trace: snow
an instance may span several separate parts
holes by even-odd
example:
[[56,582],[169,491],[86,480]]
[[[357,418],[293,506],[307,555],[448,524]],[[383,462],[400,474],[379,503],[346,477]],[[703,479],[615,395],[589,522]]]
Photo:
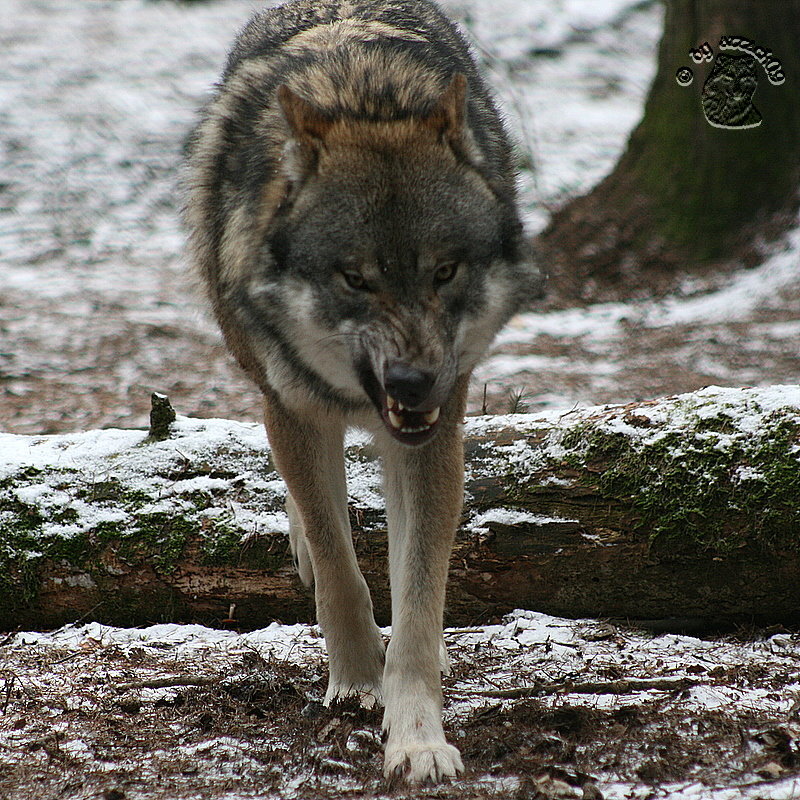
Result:
[[594,184],[607,172],[620,153],[627,136],[639,117],[642,103],[654,72],[653,54],[661,24],[661,9],[654,4],[639,5],[621,0],[550,2],[525,2],[502,0],[498,3],[454,1],[444,3],[472,36],[523,151],[533,161],[534,171],[521,174],[526,221],[533,231],[545,225],[547,210],[572,193]]
[[162,652],[168,651],[176,659],[193,657],[211,650],[218,654],[242,653],[255,650],[265,657],[273,657],[301,665],[315,658],[319,660],[324,654],[324,642],[318,627],[306,625],[282,625],[275,622],[265,629],[243,634],[196,625],[160,624],[138,629],[118,628],[97,623],[89,623],[85,625],[67,626],[50,633],[28,632],[16,634],[13,644],[21,646],[50,647],[60,650],[80,650],[90,646],[97,648],[117,648],[124,653],[148,648]]
[[761,781],[755,781],[751,784],[743,784],[730,788],[714,788],[700,782],[662,785],[658,787],[633,787],[611,786],[606,800],[679,800],[794,800],[800,793],[800,779],[789,778],[768,785]]
[[[269,466],[269,448],[261,426],[222,420],[178,417],[167,440],[151,442],[144,431],[106,430],[36,437],[0,433],[0,479],[13,476],[20,483],[13,488],[17,500],[41,512],[45,521],[42,536],[74,537],[107,522],[126,527],[141,515],[157,513],[180,514],[202,527],[203,518],[231,520],[247,537],[261,532],[288,533],[288,519],[283,507],[286,489],[277,472]],[[507,426],[516,430],[511,443],[500,442],[468,462],[466,480],[471,480],[475,471],[503,474],[529,474],[565,457],[564,436],[585,422],[599,432],[623,434],[634,447],[648,447],[676,433],[726,452],[764,434],[775,412],[800,420],[800,385],[779,385],[745,389],[714,387],[638,405],[632,418],[624,406],[573,407],[541,413],[467,418],[464,433],[478,440],[492,437]],[[356,509],[383,513],[381,463],[357,450],[369,441],[364,432],[355,432],[346,439],[346,468],[350,501]],[[553,518],[518,509],[496,508],[475,512],[467,522],[468,530],[483,532],[494,523],[525,528],[574,522],[569,518]],[[739,483],[764,478],[756,466],[742,465],[733,476]],[[725,430],[696,430],[697,423],[722,416],[726,417]],[[138,506],[119,502],[106,506],[102,501],[105,494],[111,498],[136,497]],[[537,430],[546,434],[529,441],[524,432]]]
[[569,520],[544,516],[522,511],[516,509],[496,508],[474,516],[467,525],[467,529],[476,532],[488,530],[487,523],[497,523],[505,525],[524,525],[539,526],[551,523],[576,522],[576,520]]
[[[538,336],[569,339],[588,337],[595,342],[609,341],[622,334],[623,325],[650,328],[663,328],[680,325],[746,320],[753,311],[767,299],[772,298],[783,288],[796,282],[798,275],[798,254],[800,250],[800,226],[789,232],[777,251],[756,268],[734,274],[716,291],[695,297],[673,297],[660,301],[597,304],[586,308],[574,308],[547,313],[531,312],[517,316],[495,340],[495,349],[532,342]],[[480,366],[485,373],[491,374],[498,368],[513,373],[515,361],[521,370],[544,365],[545,360],[525,362],[532,357],[527,355],[518,357],[497,356]],[[799,322],[770,325],[771,335],[777,338],[797,338]],[[606,370],[613,371],[613,365],[603,365]]]
[[[30,153],[22,185],[14,184],[18,215],[0,227],[0,245],[8,260],[4,283],[9,289],[45,291],[53,301],[81,288],[112,294],[138,285],[101,268],[115,252],[135,259],[137,272],[153,257],[174,261],[183,240],[171,204],[163,201],[175,190],[169,162],[219,72],[230,40],[255,7],[251,0],[221,0],[208,4],[160,3],[151,7],[142,0],[109,3],[98,0],[77,4],[37,3],[32,9],[27,0],[5,0],[4,15],[16,23],[0,85],[9,138],[18,137]],[[660,13],[655,7],[635,12],[632,0],[579,1],[551,4],[503,0],[500,8],[475,0],[453,0],[445,3],[455,17],[464,20],[512,99],[508,110],[514,127],[521,130],[524,118],[545,118],[540,109],[552,110],[557,98],[562,124],[539,131],[543,154],[537,156],[538,179],[553,197],[562,183],[590,186],[612,164],[639,112],[639,105],[653,75],[652,48],[659,34]],[[600,106],[600,126],[585,99],[600,72],[625,84],[612,111]],[[83,215],[75,219],[48,189],[65,184],[71,196],[92,199],[110,212],[95,221]],[[519,65],[513,77],[505,66],[539,47],[561,51],[558,79],[563,87],[564,71],[575,86],[554,92],[551,60]],[[598,31],[613,22],[619,24],[611,57],[602,60],[592,45],[571,46],[577,34]],[[43,267],[39,260],[53,251],[67,252],[71,261],[87,265],[82,271]],[[145,220],[152,230],[143,242],[126,231]],[[63,225],[85,235],[67,244]],[[49,69],[30,73],[44,52]],[[145,313],[157,313],[157,308],[146,302]],[[138,154],[129,143],[138,142]],[[176,304],[166,303],[171,314]]]
[[[638,679],[646,682],[659,673],[671,678],[696,676],[698,667],[745,669],[762,665],[767,658],[775,665],[793,666],[800,657],[800,641],[796,635],[780,634],[744,644],[733,641],[706,640],[673,634],[656,636],[617,629],[598,620],[568,620],[536,612],[517,610],[500,624],[466,629],[444,629],[448,650],[460,658],[479,650],[510,651],[518,656],[511,665],[499,660],[494,671],[457,680],[452,684],[452,694],[478,697],[485,690],[519,687],[543,669],[550,679],[576,677],[585,682],[607,667],[624,661],[628,670],[639,675],[628,679],[634,690]],[[196,625],[161,624],[137,629],[119,628],[95,623],[66,626],[53,632],[23,632],[14,634],[6,645],[8,654],[35,647],[64,653],[109,650],[125,653],[151,651],[163,656],[164,664],[213,655],[222,659],[255,651],[265,659],[277,659],[300,666],[321,667],[325,650],[321,632],[316,625],[274,623],[264,629],[243,634]],[[786,686],[782,698],[764,690],[711,685],[700,681],[690,691],[689,703],[704,710],[736,703],[753,711],[787,712],[800,698],[800,684]],[[569,695],[569,682],[563,690],[572,702],[582,700],[583,694]],[[465,710],[456,702],[450,713],[457,715]],[[384,636],[391,637],[391,626],[381,629]],[[593,694],[586,702],[597,702]],[[467,704],[481,701],[465,700]]]
[[[51,466],[68,469],[76,463],[80,463],[86,455],[101,458],[117,453],[143,441],[146,437],[146,433],[139,431],[112,430],[113,432],[90,431],[73,435],[66,439],[46,437],[33,438],[4,433],[0,433],[0,476],[4,475],[17,464],[23,464],[36,468]],[[65,455],[65,450],[69,450],[69,456]]]
[[[635,415],[647,418],[659,426],[659,433],[671,430],[670,425],[681,427],[694,418],[716,417],[721,411],[730,416],[732,424],[744,433],[751,433],[760,427],[764,416],[779,410],[800,409],[800,385],[793,384],[783,385],[778,384],[764,387],[738,388],[707,386],[697,391],[647,402],[637,406]],[[648,429],[628,423],[617,405],[601,406],[577,406],[534,413],[469,417],[465,423],[465,433],[471,436],[487,436],[506,427],[557,427],[565,421],[575,421],[583,418],[593,420],[605,426],[604,430],[622,432],[629,436],[650,436]],[[510,452],[525,447],[524,442],[516,441],[507,446]],[[602,421],[604,411],[610,411]]]
[[[516,355],[501,352],[510,345],[533,347],[537,337],[545,336],[583,343],[591,351],[599,345],[624,337],[626,330],[631,328],[658,329],[689,325],[708,325],[748,320],[758,308],[774,298],[785,288],[796,284],[798,277],[798,254],[800,250],[800,226],[790,232],[777,250],[757,268],[734,274],[720,289],[694,297],[674,297],[659,301],[602,304],[583,309],[569,309],[547,313],[531,312],[519,315],[496,339],[493,349],[496,353],[481,363],[475,373],[477,380],[487,382],[528,372],[533,373],[544,370],[557,371],[591,372],[596,379],[614,377],[624,368],[624,364],[601,360],[582,361],[572,356],[556,357],[531,353]],[[764,326],[759,335],[780,339],[784,337],[796,340],[800,331],[797,321]],[[714,365],[707,370],[710,374],[718,370]],[[704,367],[696,360],[695,367]]]
[[645,324],[655,327],[701,322],[706,323],[746,318],[756,307],[796,280],[798,273],[798,253],[800,249],[800,227],[789,232],[777,251],[757,268],[736,274],[728,284],[711,295],[694,298],[672,298],[648,307],[645,312]]
[[[0,351],[9,415],[0,424],[19,431],[64,430],[144,424],[149,387],[187,398],[184,411],[201,417],[224,406],[227,416],[258,418],[258,394],[243,382],[219,347],[219,334],[186,287],[178,211],[177,174],[182,142],[221,68],[230,39],[255,7],[250,0],[191,3],[91,0],[73,4],[5,0],[2,11],[15,24],[4,40],[4,68],[0,73],[5,154],[0,223],[3,304],[0,319],[8,345]],[[661,373],[693,383],[682,391],[712,381],[745,386],[797,379],[797,365],[783,339],[800,339],[800,323],[790,310],[798,285],[799,228],[757,269],[737,274],[711,292],[687,285],[681,295],[658,303],[638,302],[520,315],[500,336],[489,359],[477,370],[469,407],[479,408],[483,385],[489,386],[491,410],[499,410],[502,394],[514,387],[528,387],[535,408],[556,408],[573,403],[618,402],[670,392]],[[613,166],[639,116],[653,75],[663,13],[661,3],[631,0],[445,0],[446,9],[463,24],[522,149],[521,202],[531,232],[546,224],[550,210],[595,184]],[[650,349],[638,354],[633,330],[651,337],[673,330],[682,344],[659,370]],[[47,394],[41,405],[26,399]]]
[[[210,3],[85,0],[79,2],[3,0],[2,15],[15,23],[2,36],[4,47],[0,84],[4,154],[24,153],[6,162],[0,230],[3,349],[0,359],[9,393],[27,390],[21,376],[45,373],[73,374],[78,398],[83,384],[71,347],[122,335],[138,326],[183,328],[191,339],[216,344],[219,336],[185,293],[175,186],[181,141],[218,74],[229,42],[255,5],[251,0],[220,0]],[[626,0],[448,0],[444,4],[467,28],[528,162],[521,173],[522,205],[530,232],[546,224],[549,210],[595,184],[614,164],[639,116],[652,76],[663,11],[659,4]],[[109,429],[55,436],[26,437],[0,432],[0,480],[25,466],[46,472],[79,470],[88,484],[115,479],[161,498],[151,509],[173,510],[193,491],[226,498],[203,514],[234,513],[243,529],[288,532],[282,481],[265,475],[266,443],[261,425],[179,417],[173,442],[148,442],[142,430]],[[758,268],[736,274],[710,293],[639,302],[519,315],[498,338],[491,357],[476,371],[477,382],[512,381],[520,374],[554,371],[590,374],[593,391],[621,380],[623,365],[608,354],[631,328],[657,331],[679,325],[748,322],[752,334],[793,348],[800,337],[800,321],[759,319],[782,292],[797,286],[800,226]],[[733,669],[770,663],[796,672],[800,646],[795,636],[780,633],[749,644],[617,632],[609,639],[586,637],[603,622],[564,620],[521,610],[501,624],[446,632],[456,663],[469,664],[477,649],[505,655],[485,671],[474,670],[449,686],[451,719],[467,715],[484,701],[473,693],[548,679],[588,679],[623,661],[632,677],[692,676],[712,665]],[[315,625],[277,625],[245,635],[183,624],[124,630],[89,622],[49,633],[19,632],[3,648],[0,676],[8,689],[7,663],[32,648],[69,654],[148,651],[164,664],[195,661],[221,665],[233,656],[252,652],[324,673],[324,643]],[[769,411],[800,407],[798,386],[768,386],[742,395],[711,386],[689,407],[679,399],[637,412],[662,425],[680,425],[688,413],[703,416],[702,398],[729,403],[735,436],[757,433]],[[610,780],[599,783],[606,799],[786,800],[800,795],[800,779],[793,778],[718,788],[689,782],[653,786]],[[762,687],[697,685],[676,701],[690,709],[743,708],[784,716],[800,701],[800,685],[793,683],[771,692]],[[78,520],[52,527],[49,533],[68,537],[104,522],[125,522],[124,514],[80,501],[46,480],[16,489],[19,501],[44,509],[71,508]],[[185,479],[164,477],[227,447],[234,470],[265,498],[258,514],[229,499],[234,479],[203,475]],[[372,462],[350,463],[348,478],[352,499],[362,509],[382,509],[380,466]],[[543,391],[536,400],[551,410],[535,418],[536,424],[602,416],[605,407],[573,403],[574,395]],[[208,756],[247,768],[249,743],[234,737],[218,737],[178,748],[185,756]],[[492,509],[468,521],[477,532],[492,523],[533,526],[562,521],[510,509]],[[155,350],[140,347],[131,363],[114,363],[111,371],[121,386],[140,385],[142,368],[163,369]],[[498,448],[498,455],[514,468],[532,470],[544,455],[523,442]],[[467,434],[486,434],[527,417],[470,418]],[[615,695],[567,694],[558,701],[610,707],[632,699]],[[569,355],[541,355],[532,351],[540,336],[572,344]],[[62,741],[59,748],[78,763],[93,755],[79,736]],[[654,434],[610,415],[605,426],[653,442]],[[703,352],[693,362],[710,375],[722,375],[728,367]],[[0,758],[18,758],[14,731],[0,733]],[[478,777],[501,794],[518,791],[517,780]],[[143,689],[142,698],[149,705],[174,695],[174,689]],[[286,782],[284,796],[302,796],[303,775]],[[12,674],[32,685],[43,677],[16,667]],[[347,448],[364,445],[364,433],[348,433]],[[739,481],[759,480],[759,472],[742,466]],[[50,730],[68,734],[68,724],[53,720]],[[68,702],[93,708],[91,701],[75,697]],[[72,427],[82,427],[78,402]],[[732,382],[748,374],[730,369]],[[41,356],[30,343],[47,344]],[[734,330],[735,346],[747,349]],[[120,412],[130,425],[130,408]],[[90,579],[81,573],[65,581]]]
[[[505,696],[504,692],[541,686],[540,701],[545,708],[583,707],[609,711],[658,700],[667,714],[679,709],[687,715],[722,710],[733,715],[781,719],[800,701],[800,684],[789,682],[782,687],[761,685],[751,678],[719,684],[714,676],[725,670],[753,676],[768,662],[774,675],[793,673],[800,658],[800,638],[780,633],[750,642],[707,640],[671,634],[657,636],[621,629],[598,620],[567,620],[529,611],[515,611],[498,624],[475,629],[446,629],[445,641],[458,678],[446,681],[446,721],[455,729]],[[177,702],[178,688],[169,684],[169,676],[225,674],[227,665],[258,654],[265,664],[292,663],[312,674],[324,673],[324,644],[318,627],[311,625],[277,625],[243,634],[191,625],[156,625],[140,629],[124,629],[90,623],[65,627],[49,633],[22,632],[13,635],[0,649],[16,677],[31,688],[43,689],[52,679],[36,673],[28,654],[43,662],[55,656],[59,665],[81,661],[85,686],[102,679],[91,695],[81,691],[61,713],[80,710],[86,720],[115,684],[128,682],[145,708]],[[682,782],[653,785],[616,779],[611,771],[596,780],[606,800],[641,798],[732,800],[738,798],[786,800],[800,789],[800,779],[789,776],[771,783],[750,776],[734,787]],[[185,730],[176,724],[174,736],[179,743],[172,751],[150,754],[142,769],[162,758],[202,757],[212,763],[218,777],[259,769],[252,742],[226,733],[185,741]],[[75,723],[65,720],[50,723],[63,739],[60,749],[93,768],[97,759]],[[264,793],[264,798],[301,796],[307,775],[286,774],[280,794]],[[339,760],[319,744],[320,763],[338,767],[340,791],[353,784],[346,778],[351,765]],[[0,766],[5,762],[22,732],[0,728]],[[684,678],[690,683],[687,691],[669,694],[652,688],[654,681]],[[354,730],[344,748],[356,754],[375,734]],[[469,786],[487,785],[499,780],[507,790],[519,779],[472,775]],[[605,693],[602,687],[610,671],[623,669],[628,689],[621,692],[611,680]],[[288,744],[277,737],[271,744],[272,752],[288,750]],[[114,659],[127,659],[124,676],[114,666]],[[578,687],[594,680],[598,686],[587,693]],[[163,675],[167,685],[157,685]],[[390,627],[381,632],[389,638]]]
[[[84,422],[100,411],[103,426],[143,424],[146,407],[130,388],[143,386],[180,393],[187,364],[208,381],[194,377],[191,414],[213,412],[215,397],[237,395],[236,408],[256,417],[259,404],[219,352],[205,364],[221,340],[215,326],[199,310],[201,303],[187,290],[177,186],[182,143],[220,70],[232,37],[254,9],[252,0],[223,0],[201,3],[89,0],[71,5],[52,0],[4,0],[2,15],[15,23],[5,36],[0,86],[5,154],[0,223],[3,305],[0,318],[11,346],[0,351],[0,366],[9,379],[3,387],[14,400],[8,424],[27,431],[43,430],[43,422],[22,422],[30,413],[23,398],[60,378],[44,416],[60,420],[58,430],[98,427]],[[546,223],[548,209],[587,188],[611,168],[639,114],[654,68],[654,48],[660,33],[662,11],[657,4],[622,0],[547,2],[504,1],[500,10],[484,0],[448,0],[443,4],[464,26],[499,96],[522,151],[522,205],[531,231]]]
[[[50,521],[58,510],[73,515],[66,522],[49,521],[43,527],[42,536],[70,538],[95,529],[102,523],[113,523],[122,529],[131,522],[132,506],[104,506],[102,501],[83,499],[97,490],[115,497],[127,492],[131,497],[143,492],[150,501],[140,501],[136,513],[143,515],[158,513],[185,514],[202,526],[203,517],[231,520],[246,538],[265,532],[288,534],[288,518],[283,508],[286,489],[276,472],[267,470],[268,447],[262,426],[219,420],[191,420],[179,417],[173,425],[174,440],[152,443],[143,431],[102,430],[56,436],[29,437],[0,433],[0,479],[26,468],[43,472],[43,479],[15,489],[18,500],[41,510]],[[353,496],[375,504],[375,488],[380,481],[377,465],[360,465],[359,474],[353,476]],[[181,478],[186,469],[208,473]],[[202,495],[204,508],[198,510],[195,497]],[[65,479],[71,483],[69,492],[63,488]],[[28,558],[38,557],[35,551],[29,552]],[[247,502],[241,491],[247,489]]]

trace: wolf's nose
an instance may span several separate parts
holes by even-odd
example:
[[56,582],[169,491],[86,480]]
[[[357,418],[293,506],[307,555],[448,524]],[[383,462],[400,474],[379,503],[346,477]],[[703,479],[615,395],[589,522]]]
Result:
[[428,396],[435,381],[435,375],[420,370],[401,362],[395,362],[387,366],[385,374],[384,385],[387,394],[407,407],[412,409],[420,405]]

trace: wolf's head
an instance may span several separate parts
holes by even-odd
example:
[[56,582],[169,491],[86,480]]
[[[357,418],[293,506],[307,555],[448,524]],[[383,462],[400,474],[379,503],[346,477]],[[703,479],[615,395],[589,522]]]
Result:
[[401,442],[420,445],[435,433],[439,411],[452,392],[457,377],[470,372],[500,327],[531,293],[534,267],[524,259],[520,225],[511,190],[487,168],[466,122],[466,80],[458,73],[425,115],[389,121],[329,117],[283,85],[277,94],[289,131],[283,163],[287,194],[271,228],[268,247],[283,290],[282,301],[292,332],[292,346],[306,367],[351,402],[371,400],[390,433]]

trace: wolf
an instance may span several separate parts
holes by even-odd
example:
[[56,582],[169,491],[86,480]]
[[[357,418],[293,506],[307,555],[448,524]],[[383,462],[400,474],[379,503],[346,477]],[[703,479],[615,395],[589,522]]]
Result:
[[[539,289],[539,275],[525,243],[516,200],[512,148],[498,112],[461,33],[430,0],[295,0],[256,13],[236,39],[220,80],[187,143],[185,216],[191,256],[230,351],[263,393],[265,427],[275,463],[286,483],[291,548],[301,579],[314,589],[318,621],[325,638],[330,667],[325,704],[356,696],[365,707],[384,703],[385,776],[390,780],[434,784],[463,770],[458,749],[447,743],[442,726],[441,670],[447,667],[442,630],[448,563],[463,501],[463,419],[470,373],[503,324]],[[348,516],[342,440],[349,425],[371,431],[383,459],[392,601],[392,638],[386,650],[374,618],[369,590],[357,564]]]

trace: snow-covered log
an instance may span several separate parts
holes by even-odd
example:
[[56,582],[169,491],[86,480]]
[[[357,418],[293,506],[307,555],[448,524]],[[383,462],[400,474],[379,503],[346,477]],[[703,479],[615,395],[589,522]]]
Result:
[[[446,623],[466,624],[521,607],[563,615],[624,618],[673,624],[783,621],[800,619],[800,387],[777,386],[759,389],[710,389],[655,401],[536,415],[468,418],[465,425],[466,503],[451,564]],[[105,430],[54,436],[0,435],[0,628],[47,627],[79,619],[129,625],[174,619],[252,628],[271,622],[313,619],[313,602],[295,577],[288,548],[285,488],[273,466],[263,430],[258,424],[180,418],[158,422],[156,436],[141,430]],[[362,568],[372,590],[378,622],[390,621],[380,466],[368,437],[357,432],[348,438],[346,452],[354,539]]]

